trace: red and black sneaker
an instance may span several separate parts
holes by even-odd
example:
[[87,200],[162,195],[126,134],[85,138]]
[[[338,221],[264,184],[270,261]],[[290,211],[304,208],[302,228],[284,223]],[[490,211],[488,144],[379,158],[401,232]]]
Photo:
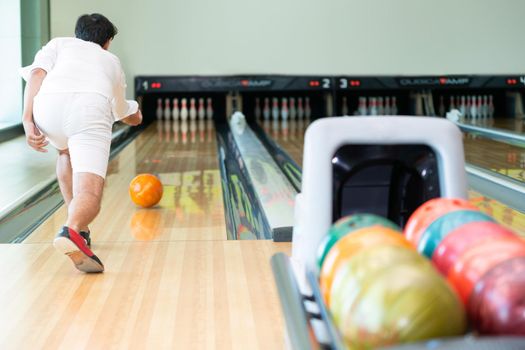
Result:
[[104,271],[104,266],[100,260],[89,248],[85,239],[78,233],[65,225],[55,238],[53,244],[56,249],[70,257],[78,270],[88,273],[99,273]]
[[87,246],[90,248],[91,248],[91,241],[90,236],[90,232],[89,230],[87,231],[80,231],[79,234],[83,237],[85,241]]

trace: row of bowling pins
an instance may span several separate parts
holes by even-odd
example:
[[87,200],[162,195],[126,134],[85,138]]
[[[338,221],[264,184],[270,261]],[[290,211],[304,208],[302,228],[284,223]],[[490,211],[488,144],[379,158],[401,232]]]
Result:
[[[479,95],[477,96],[450,96],[449,103],[449,110],[455,109],[459,110],[462,116],[468,118],[492,118],[494,115],[494,110],[493,95],[485,95],[481,96]],[[441,96],[440,101],[439,113],[444,116],[444,105],[443,96]]]
[[196,143],[197,139],[201,143],[205,142],[210,143],[214,137],[214,128],[212,120],[180,120],[176,121],[166,120],[157,120],[157,133],[159,141],[172,142],[176,144],[180,141],[183,144],[187,144],[188,140],[192,143]]
[[205,104],[205,98],[198,98],[198,107],[195,98],[191,98],[188,106],[186,97],[180,100],[180,109],[179,106],[179,98],[173,98],[171,103],[169,98],[165,98],[163,105],[163,101],[160,97],[157,102],[156,116],[158,120],[162,119],[169,120],[171,119],[176,120],[180,119],[185,120],[189,119],[193,120],[213,119],[213,105],[211,97],[206,99],[206,107]]
[[[358,102],[358,109],[354,113],[354,115],[370,116],[391,115],[398,115],[397,99],[394,95],[393,97],[387,96],[385,97],[359,97]],[[347,116],[349,115],[348,105],[347,103],[347,99],[344,95],[342,98],[342,108],[341,106],[342,115]]]
[[270,106],[270,98],[264,98],[263,102],[261,107],[261,98],[255,98],[255,108],[254,113],[257,120],[263,119],[267,120],[271,119],[276,120],[281,119],[285,120],[290,119],[309,119],[311,116],[310,97],[298,97],[296,105],[296,98],[292,97],[288,98],[282,98],[279,104],[279,98],[273,96],[271,107]]

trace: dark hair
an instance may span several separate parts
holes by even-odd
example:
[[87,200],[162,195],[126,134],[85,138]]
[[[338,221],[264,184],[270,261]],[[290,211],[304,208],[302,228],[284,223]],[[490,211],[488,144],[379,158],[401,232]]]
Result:
[[86,14],[79,17],[75,27],[75,34],[77,38],[96,43],[102,46],[116,35],[118,31],[116,27],[104,16],[100,14],[95,13],[93,14]]

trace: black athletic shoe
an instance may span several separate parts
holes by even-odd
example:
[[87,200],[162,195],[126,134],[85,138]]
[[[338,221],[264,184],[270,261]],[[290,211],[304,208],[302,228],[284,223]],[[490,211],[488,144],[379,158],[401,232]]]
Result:
[[67,255],[73,262],[78,270],[88,273],[99,273],[104,271],[104,266],[100,260],[90,249],[87,245],[85,239],[78,233],[70,228],[64,226],[60,232],[57,235],[53,243],[54,247],[59,251]]
[[86,244],[90,249],[91,247],[91,242],[90,235],[90,231],[80,231],[79,234],[83,237],[86,242]]

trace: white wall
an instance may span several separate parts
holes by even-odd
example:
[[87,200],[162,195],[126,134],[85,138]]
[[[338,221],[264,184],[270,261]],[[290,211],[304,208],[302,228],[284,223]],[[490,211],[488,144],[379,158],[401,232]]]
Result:
[[103,12],[121,30],[111,48],[122,60],[128,75],[128,85],[132,85],[133,75],[156,74],[234,74],[241,73],[394,75],[435,74],[476,74],[525,73],[525,48],[523,36],[525,32],[525,0],[186,0],[51,0],[51,33],[53,37],[73,35],[74,22],[81,13]]
[[0,54],[0,127],[7,126],[21,122],[22,106],[22,82],[17,70],[21,64],[21,39],[20,16],[20,0],[2,0],[0,3],[0,47],[2,47],[2,54]]

